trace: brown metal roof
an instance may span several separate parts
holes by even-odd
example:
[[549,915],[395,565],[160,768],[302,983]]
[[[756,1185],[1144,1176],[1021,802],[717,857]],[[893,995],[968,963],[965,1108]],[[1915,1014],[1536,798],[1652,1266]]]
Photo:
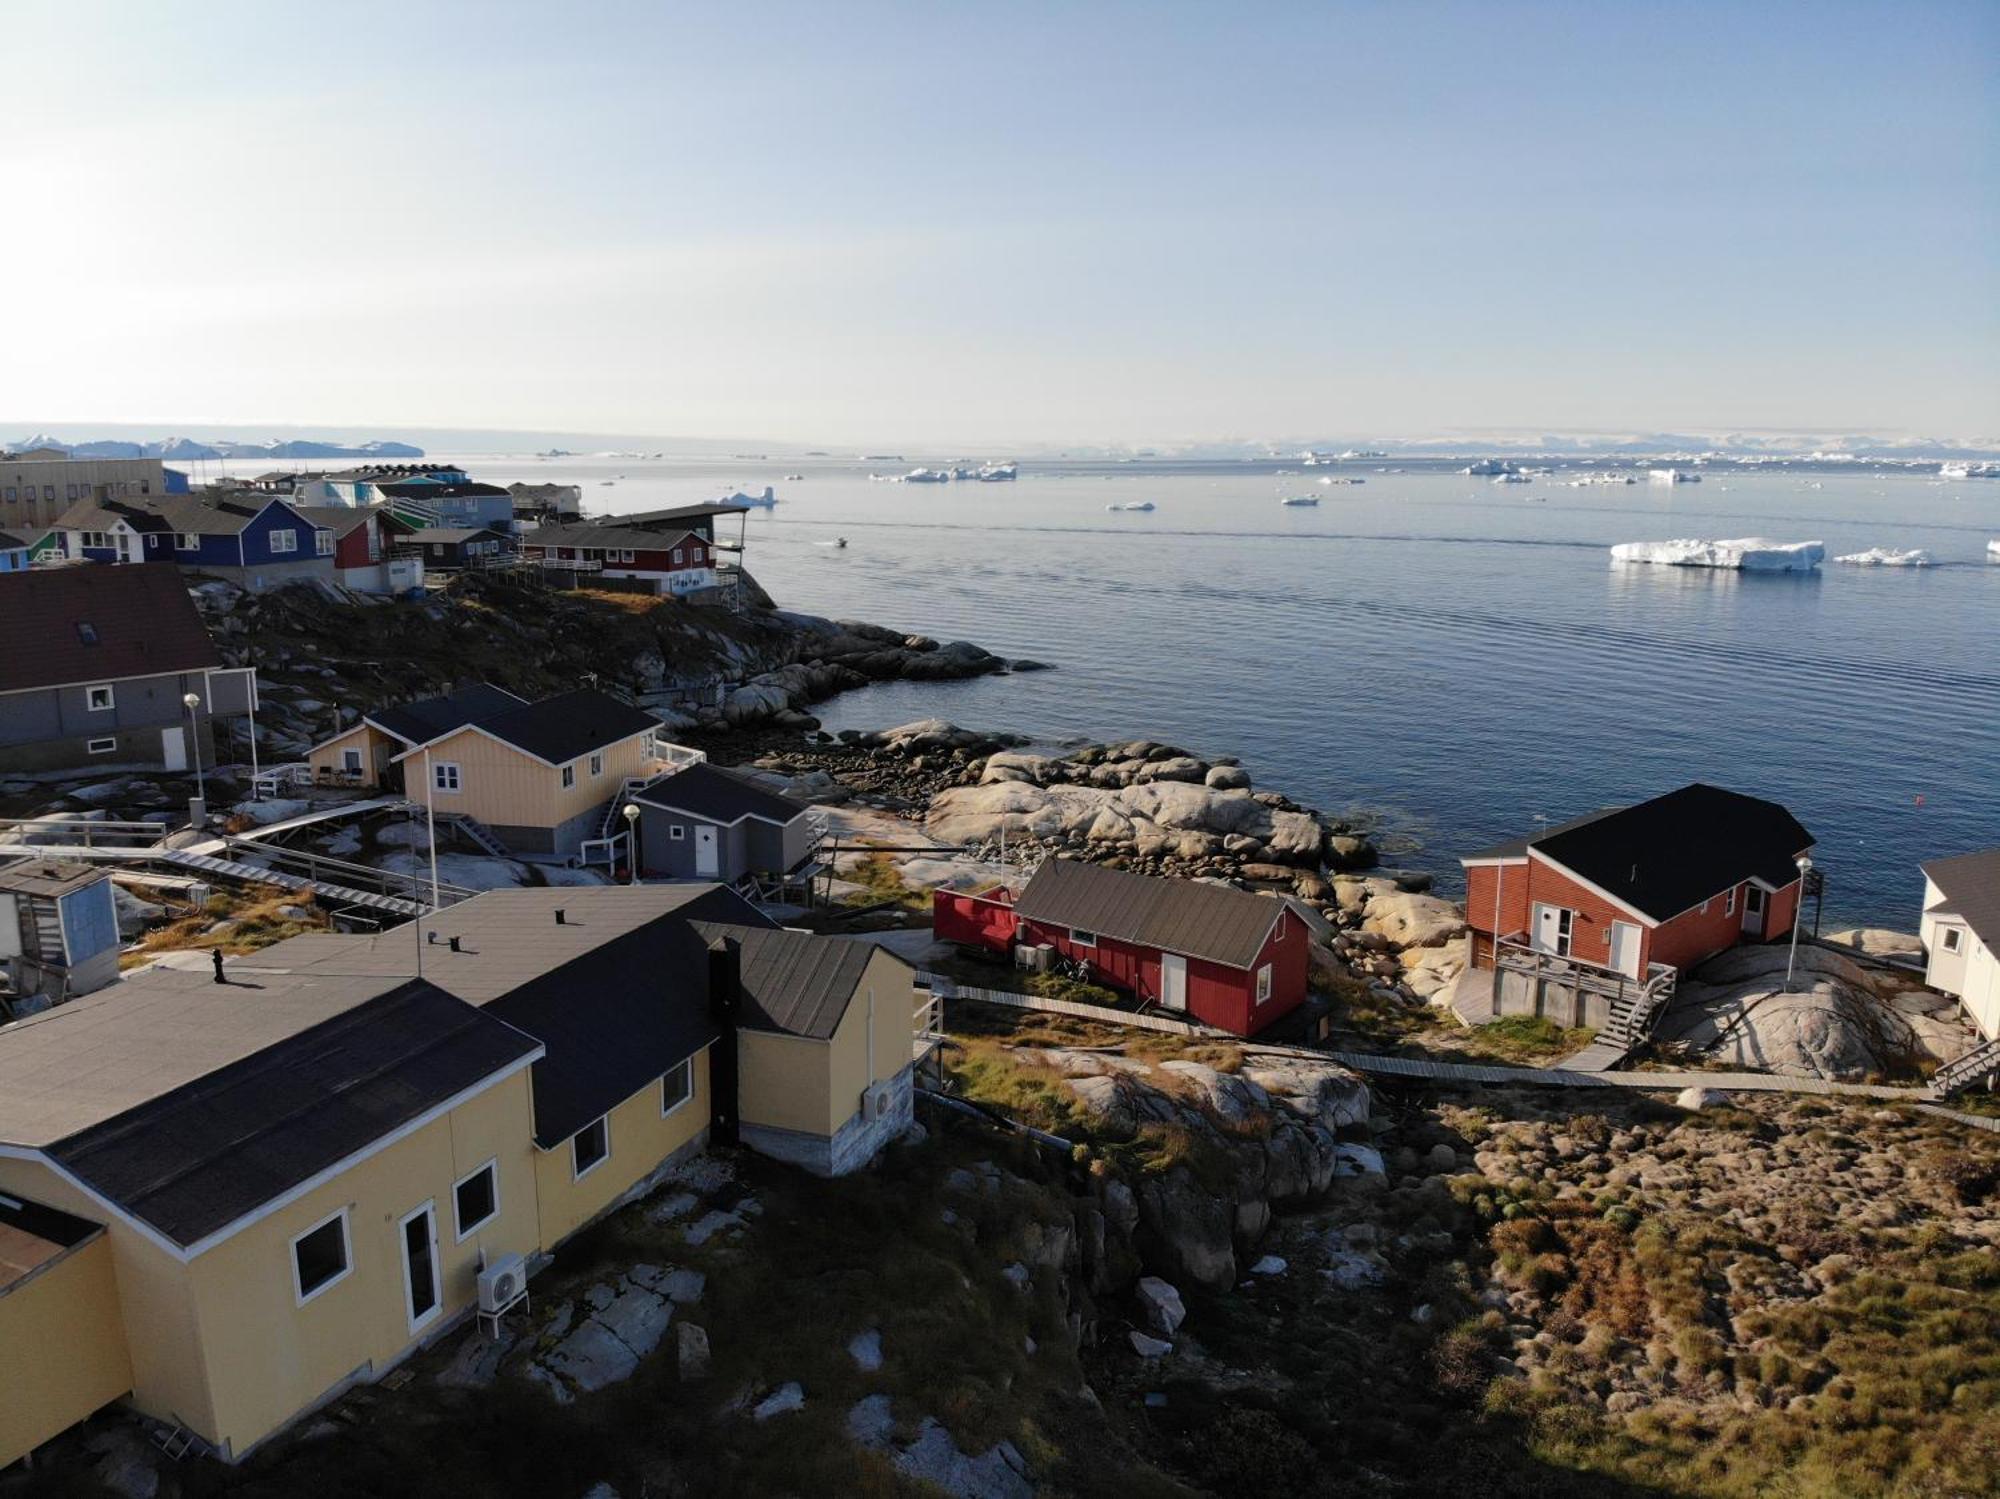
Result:
[[35,857],[25,857],[0,865],[0,890],[49,898],[57,898],[109,878],[108,871],[100,867],[77,862]]
[[1245,969],[1252,966],[1285,906],[1281,901],[1213,884],[1147,877],[1083,862],[1050,859],[1039,867],[1014,906],[1020,916]]
[[734,940],[738,945],[744,1006],[739,1019],[748,1028],[776,1031],[816,1040],[829,1040],[837,1029],[870,961],[879,952],[888,952],[876,944],[785,929],[765,929],[703,920],[693,925],[704,938]]
[[0,580],[0,692],[195,671],[220,666],[220,659],[177,567],[169,563],[93,565],[12,573]]
[[1989,947],[2000,948],[2000,848],[1930,861],[1920,868],[1944,895],[1944,905],[1932,908],[1937,913],[1958,915]]

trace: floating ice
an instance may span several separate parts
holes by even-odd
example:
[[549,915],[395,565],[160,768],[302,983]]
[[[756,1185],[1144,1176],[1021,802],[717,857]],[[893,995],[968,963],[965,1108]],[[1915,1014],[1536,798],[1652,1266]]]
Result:
[[1766,572],[1792,572],[1813,570],[1825,559],[1824,545],[1820,541],[1785,542],[1755,537],[1719,540],[1681,539],[1624,543],[1611,547],[1614,562]]
[[1925,567],[1934,565],[1934,559],[1929,552],[1920,549],[1900,550],[1878,547],[1859,552],[1840,556],[1833,559],[1838,563],[1862,566]]
[[1987,547],[1987,556],[1989,561],[2000,562],[2000,539],[1989,540]]

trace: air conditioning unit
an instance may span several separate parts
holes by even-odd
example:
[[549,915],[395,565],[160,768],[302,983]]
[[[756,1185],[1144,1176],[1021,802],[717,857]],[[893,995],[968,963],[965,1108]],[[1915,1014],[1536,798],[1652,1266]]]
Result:
[[891,1111],[893,1100],[893,1091],[889,1084],[877,1084],[864,1091],[861,1096],[861,1116],[864,1122],[873,1122],[887,1115]]
[[477,1296],[479,1311],[487,1313],[499,1313],[521,1298],[526,1288],[526,1268],[521,1255],[513,1254],[501,1258],[479,1273],[477,1280]]

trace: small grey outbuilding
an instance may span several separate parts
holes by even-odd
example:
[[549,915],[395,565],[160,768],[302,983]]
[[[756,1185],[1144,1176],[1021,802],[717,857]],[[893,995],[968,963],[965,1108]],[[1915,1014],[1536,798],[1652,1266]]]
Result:
[[796,881],[804,879],[814,854],[815,832],[808,808],[766,789],[740,774],[702,762],[665,774],[632,794],[630,800],[640,808],[638,865],[644,878],[714,880],[733,885],[747,879]]

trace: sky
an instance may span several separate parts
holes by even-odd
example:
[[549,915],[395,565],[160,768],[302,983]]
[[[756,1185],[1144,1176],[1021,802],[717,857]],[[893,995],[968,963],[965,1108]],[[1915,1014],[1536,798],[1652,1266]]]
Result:
[[1773,427],[1963,435],[2000,433],[2000,3],[1956,3],[1202,4],[680,4],[9,0],[0,23],[13,101],[0,132],[9,231],[0,233],[0,423],[145,423],[224,436],[229,424],[349,425],[356,438],[421,425],[569,430],[865,444],[1170,443],[1292,434],[1388,438],[1473,429],[1705,431]]

